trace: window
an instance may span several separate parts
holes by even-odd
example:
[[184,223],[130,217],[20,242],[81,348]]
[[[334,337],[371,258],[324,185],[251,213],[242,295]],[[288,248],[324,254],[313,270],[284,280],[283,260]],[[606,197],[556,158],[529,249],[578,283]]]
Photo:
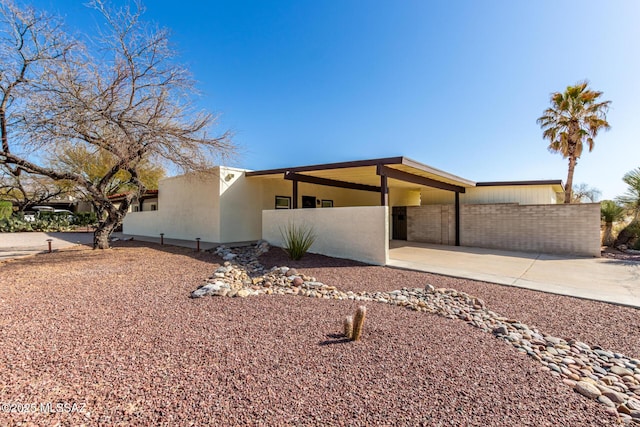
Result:
[[133,212],[139,212],[139,207],[138,205],[134,205],[133,208]]
[[333,200],[324,200],[324,198],[321,202],[321,207],[324,208],[329,208],[333,207]]
[[151,207],[151,211],[156,211],[157,209],[157,204],[151,204],[150,209]]
[[316,197],[312,196],[304,196],[303,194],[302,199],[302,208],[316,208]]
[[285,196],[275,196],[275,209],[291,209],[291,197]]

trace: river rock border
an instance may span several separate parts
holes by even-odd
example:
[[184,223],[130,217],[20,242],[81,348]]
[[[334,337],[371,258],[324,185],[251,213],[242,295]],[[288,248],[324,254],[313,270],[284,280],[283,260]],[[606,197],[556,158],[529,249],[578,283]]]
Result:
[[326,285],[289,267],[274,267],[268,270],[259,263],[258,257],[269,250],[268,242],[260,241],[255,245],[235,248],[219,246],[212,251],[225,261],[200,287],[191,293],[191,299],[207,296],[245,297],[264,295],[297,295],[315,298],[383,303],[401,306],[412,310],[436,314],[453,319],[460,319],[513,345],[517,351],[527,355],[543,365],[542,369],[559,378],[577,392],[606,406],[608,412],[619,417],[624,422],[640,425],[640,360],[572,339],[567,340],[542,333],[536,328],[498,314],[488,309],[483,300],[453,289],[437,288],[428,283],[424,288],[405,288],[388,292],[343,292],[333,286]]

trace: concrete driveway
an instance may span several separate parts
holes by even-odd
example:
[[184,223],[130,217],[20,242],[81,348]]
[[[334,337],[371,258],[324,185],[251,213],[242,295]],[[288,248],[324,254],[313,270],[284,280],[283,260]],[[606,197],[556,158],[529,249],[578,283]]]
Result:
[[477,280],[559,294],[625,305],[640,308],[640,263],[602,258],[563,257],[554,255],[447,246],[400,241],[391,241],[389,250],[390,266]]
[[38,232],[23,232],[21,233],[0,233],[0,261],[21,257],[43,252],[48,250],[48,244],[47,239],[52,239],[52,250],[56,250],[81,244],[93,246],[93,232],[54,232],[50,233]]

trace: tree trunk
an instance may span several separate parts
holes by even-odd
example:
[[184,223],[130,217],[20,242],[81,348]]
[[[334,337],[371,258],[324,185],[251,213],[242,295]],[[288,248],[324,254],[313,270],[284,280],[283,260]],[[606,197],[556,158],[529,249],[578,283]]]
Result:
[[[99,206],[103,220],[99,218],[99,222],[94,234],[94,249],[110,249],[109,238],[115,229],[123,220],[132,202],[136,197],[136,193],[130,193],[120,204],[120,205],[117,209],[106,197],[104,203]],[[143,189],[138,192],[138,194],[144,191],[144,186]]]
[[574,171],[577,160],[574,156],[569,156],[569,163],[567,179],[565,190],[565,194],[564,203],[566,204],[571,203],[572,189]]
[[612,233],[613,223],[611,222],[606,222],[605,225],[602,238],[602,245],[605,246],[612,247],[615,241],[613,237],[613,231]]
[[118,220],[109,215],[104,221],[100,222],[98,226],[94,232],[94,242],[93,249],[110,249],[109,239],[114,230],[118,224]]

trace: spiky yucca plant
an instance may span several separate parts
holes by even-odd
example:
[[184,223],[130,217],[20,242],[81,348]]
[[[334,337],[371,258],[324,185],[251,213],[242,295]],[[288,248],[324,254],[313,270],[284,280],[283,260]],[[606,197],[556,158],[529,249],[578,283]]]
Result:
[[614,201],[610,200],[601,201],[601,218],[604,223],[604,228],[602,238],[602,244],[606,246],[613,246],[615,239],[613,235],[613,223],[622,220],[624,217],[625,209]]
[[284,244],[284,249],[292,260],[298,260],[302,258],[315,241],[316,237],[313,227],[306,225],[298,225],[290,222],[284,229],[280,229]]

